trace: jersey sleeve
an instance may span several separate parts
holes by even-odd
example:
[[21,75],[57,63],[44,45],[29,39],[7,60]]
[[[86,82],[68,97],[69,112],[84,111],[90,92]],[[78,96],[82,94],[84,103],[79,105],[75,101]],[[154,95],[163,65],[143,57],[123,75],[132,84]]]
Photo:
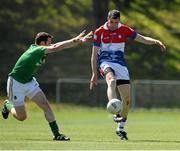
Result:
[[101,31],[100,30],[96,30],[94,33],[93,38],[93,46],[100,47],[101,43]]
[[39,46],[38,49],[37,53],[38,51],[38,55],[42,56],[46,55],[45,54],[46,47],[44,46]]
[[127,37],[134,39],[136,38],[137,34],[137,32],[136,32],[131,28],[127,26],[125,26],[125,30],[126,30]]
[[40,46],[41,51],[44,52],[45,52],[45,51],[47,48],[47,46]]

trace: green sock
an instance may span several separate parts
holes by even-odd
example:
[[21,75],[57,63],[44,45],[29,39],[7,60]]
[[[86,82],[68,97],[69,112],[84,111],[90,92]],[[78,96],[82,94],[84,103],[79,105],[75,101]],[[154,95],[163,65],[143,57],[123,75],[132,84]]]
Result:
[[9,112],[10,112],[13,107],[13,104],[9,101],[7,100],[5,104],[6,107]]
[[59,135],[59,129],[57,124],[56,121],[54,121],[50,123],[49,124],[52,132],[55,137],[58,135]]

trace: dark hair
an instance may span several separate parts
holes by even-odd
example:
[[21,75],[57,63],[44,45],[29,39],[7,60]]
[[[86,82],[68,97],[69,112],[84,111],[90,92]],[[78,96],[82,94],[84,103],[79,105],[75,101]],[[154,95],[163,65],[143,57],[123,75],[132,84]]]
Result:
[[112,10],[108,12],[108,17],[111,19],[120,19],[120,11],[116,10]]
[[44,32],[40,32],[36,35],[35,40],[35,44],[39,44],[43,41],[46,42],[48,38],[53,38],[53,36],[48,33]]

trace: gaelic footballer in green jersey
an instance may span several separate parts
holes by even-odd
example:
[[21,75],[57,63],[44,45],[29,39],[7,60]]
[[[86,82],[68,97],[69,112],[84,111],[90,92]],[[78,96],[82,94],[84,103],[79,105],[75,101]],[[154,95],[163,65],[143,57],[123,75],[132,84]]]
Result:
[[86,35],[84,31],[74,38],[53,44],[52,43],[52,39],[53,37],[49,34],[45,32],[41,32],[37,34],[35,40],[35,44],[33,44],[20,56],[11,72],[9,73],[9,77],[7,82],[7,86],[8,100],[4,101],[4,106],[2,112],[3,119],[7,119],[10,112],[13,116],[13,117],[20,121],[24,121],[27,117],[25,108],[24,103],[24,98],[27,96],[37,104],[43,111],[46,119],[49,125],[54,136],[53,140],[63,141],[67,141],[71,139],[61,133],[55,119],[53,112],[45,95],[39,86],[39,85],[34,76],[38,68],[43,64],[44,64],[47,56],[47,54],[56,52],[61,51],[67,48],[74,47],[82,43],[86,42],[86,40],[92,37],[92,31]]

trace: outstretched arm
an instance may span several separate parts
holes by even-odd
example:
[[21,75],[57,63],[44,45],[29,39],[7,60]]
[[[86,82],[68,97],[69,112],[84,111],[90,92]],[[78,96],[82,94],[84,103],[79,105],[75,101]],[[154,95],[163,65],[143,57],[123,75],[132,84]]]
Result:
[[145,44],[152,45],[154,44],[159,45],[162,51],[165,51],[166,49],[165,45],[160,41],[149,37],[146,37],[142,35],[138,34],[135,39],[135,41],[137,41]]
[[92,31],[90,32],[86,35],[85,36],[85,31],[83,31],[83,32],[79,34],[79,35],[74,38],[64,41],[53,44],[51,46],[47,46],[47,48],[45,52],[46,54],[60,51],[64,49],[73,47],[79,45],[81,43],[83,43],[87,41],[85,40],[92,38],[93,33]]

